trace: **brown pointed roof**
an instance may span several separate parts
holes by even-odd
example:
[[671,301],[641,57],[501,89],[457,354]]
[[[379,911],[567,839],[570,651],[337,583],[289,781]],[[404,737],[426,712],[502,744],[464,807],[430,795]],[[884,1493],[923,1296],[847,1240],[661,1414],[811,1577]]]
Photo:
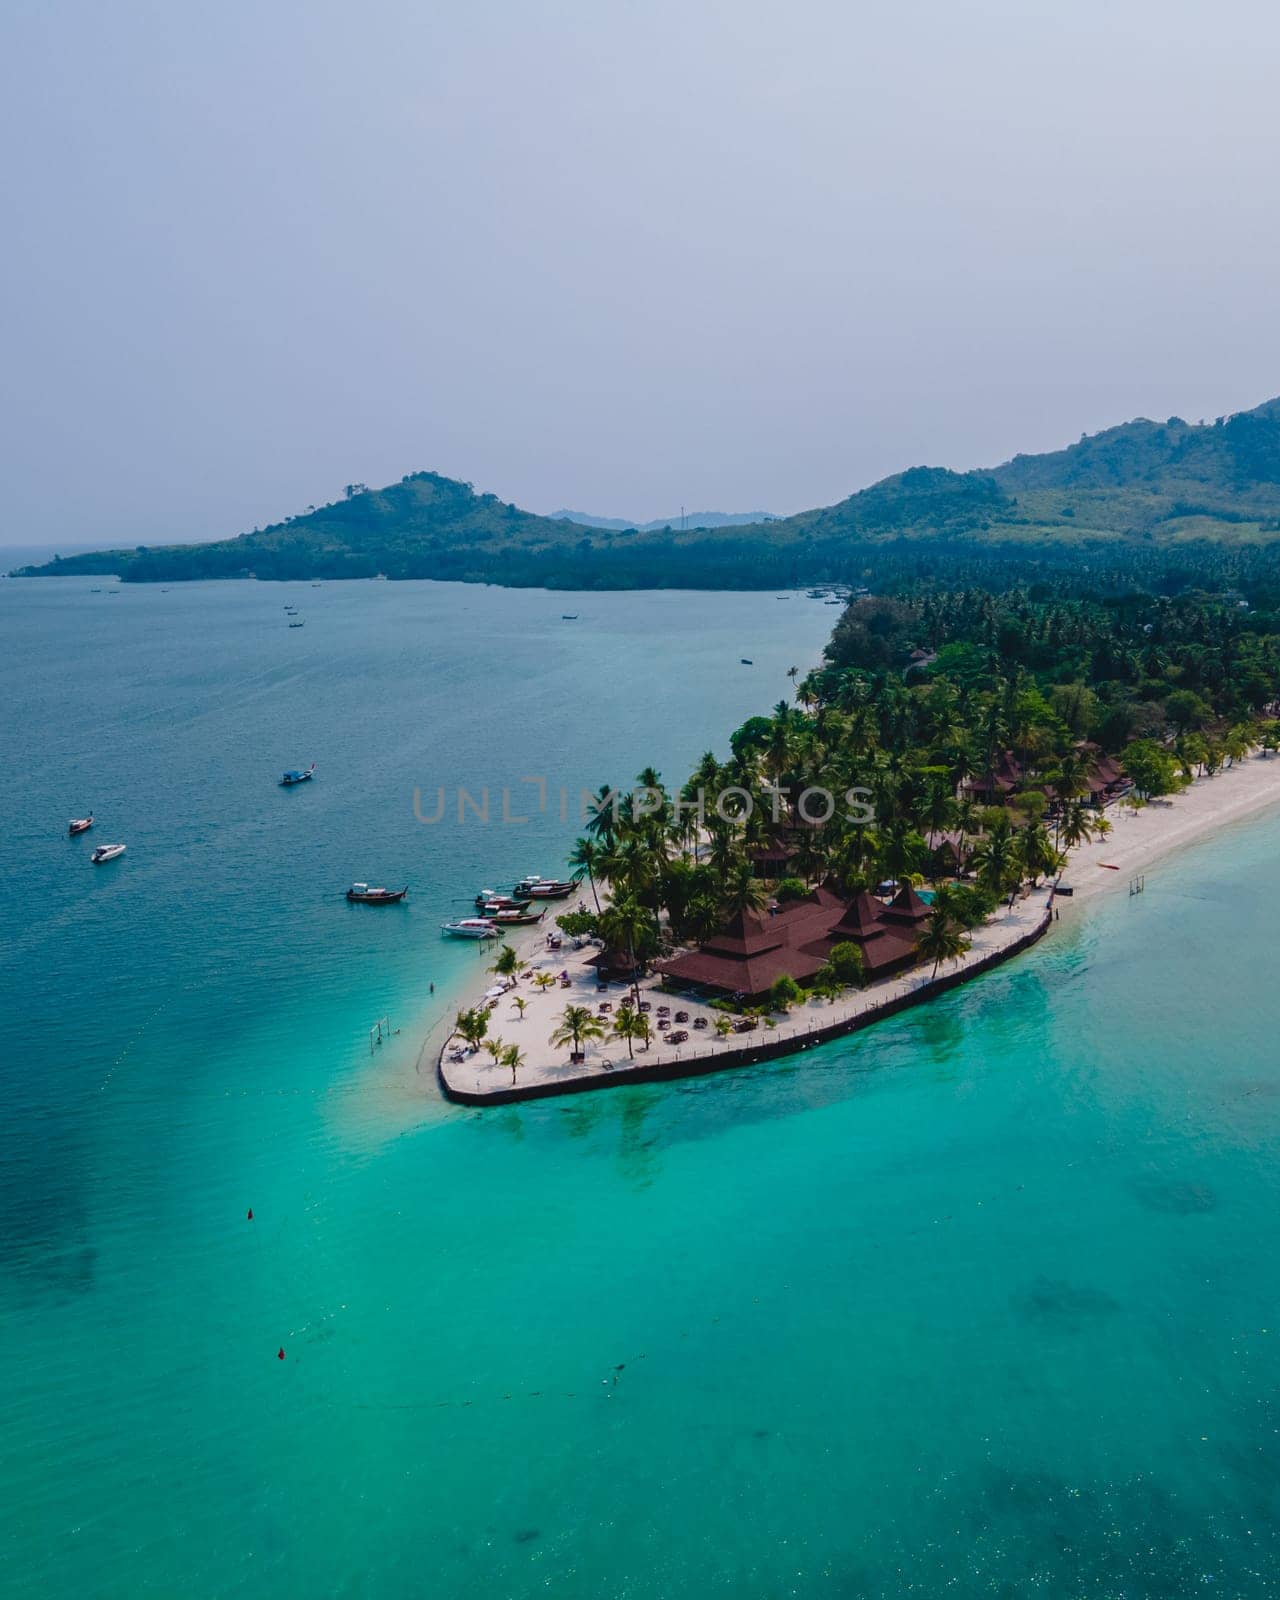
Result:
[[776,978],[786,973],[803,982],[813,977],[826,959],[824,937],[843,909],[841,898],[821,887],[801,899],[781,905],[772,916],[749,910],[735,914],[721,931],[704,943],[700,949],[657,963],[657,970],[681,981],[709,984],[731,992],[759,995],[767,991]]
[[930,917],[932,907],[921,898],[911,884],[904,884],[889,907],[882,914],[886,921],[910,928],[914,928]]
[[735,913],[724,926],[703,947],[732,957],[754,955],[775,948],[785,941],[776,916],[772,918],[758,911],[744,909]]
[[885,931],[882,920],[883,906],[866,891],[861,891],[849,904],[840,920],[832,929],[831,937],[838,942],[844,939],[863,941],[883,935]]

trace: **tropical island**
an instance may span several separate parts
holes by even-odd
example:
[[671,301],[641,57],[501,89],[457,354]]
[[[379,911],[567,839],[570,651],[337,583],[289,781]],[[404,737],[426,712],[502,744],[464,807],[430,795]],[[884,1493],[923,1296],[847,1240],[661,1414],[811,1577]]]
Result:
[[[649,768],[626,795],[601,787],[569,860],[584,893],[577,907],[558,918],[558,939],[502,948],[492,970],[500,982],[485,1001],[462,1011],[438,1061],[448,1095],[480,1104],[704,1072],[788,1053],[914,1004],[1015,954],[1046,933],[1072,883],[1093,888],[1160,849],[1162,832],[1180,842],[1220,819],[1279,799],[1280,620],[1232,588],[1167,594],[1169,575],[1151,587],[1101,585],[1084,575],[1001,590],[947,589],[935,577],[850,601],[815,672],[793,675],[795,694],[733,732],[724,759],[708,751],[686,782],[672,790]],[[1185,795],[1181,826],[1171,824],[1170,800]]]
[[1221,569],[1224,561],[1280,584],[1274,541],[1280,532],[1280,399],[1209,423],[1133,420],[1046,455],[1019,455],[995,469],[960,472],[917,465],[827,507],[751,523],[717,518],[718,526],[610,527],[536,515],[436,472],[415,472],[382,489],[349,483],[342,499],[233,538],[207,544],[147,546],[70,556],[21,571],[24,576],[115,574],[127,582],[172,582],[196,579],[437,579],[558,588],[780,588],[824,582],[898,582],[947,560],[957,575],[979,566],[992,587],[1010,559],[1035,560],[1050,574],[1087,560],[1101,568],[1174,548],[1186,569]]

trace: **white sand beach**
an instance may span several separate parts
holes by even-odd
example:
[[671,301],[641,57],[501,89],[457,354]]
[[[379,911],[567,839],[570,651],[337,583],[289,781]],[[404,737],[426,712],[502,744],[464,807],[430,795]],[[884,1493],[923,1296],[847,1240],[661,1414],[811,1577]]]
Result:
[[[1280,758],[1255,754],[1209,778],[1199,778],[1178,795],[1153,801],[1135,813],[1122,803],[1110,807],[1106,814],[1113,828],[1109,836],[1073,850],[1060,880],[1075,890],[1074,902],[1087,904],[1103,893],[1127,890],[1131,878],[1144,872],[1163,856],[1206,838],[1227,825],[1248,818],[1280,800]],[[1068,902],[1062,901],[1061,908],[1065,914]]]

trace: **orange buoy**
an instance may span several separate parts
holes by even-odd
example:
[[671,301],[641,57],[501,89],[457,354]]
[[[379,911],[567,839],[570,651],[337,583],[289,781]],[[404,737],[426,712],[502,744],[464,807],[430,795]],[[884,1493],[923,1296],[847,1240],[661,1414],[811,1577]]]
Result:
[[278,1351],[278,1359],[282,1361],[285,1359],[285,1352],[282,1346]]
[[247,1213],[247,1220],[253,1220],[254,1214],[252,1208],[250,1208]]

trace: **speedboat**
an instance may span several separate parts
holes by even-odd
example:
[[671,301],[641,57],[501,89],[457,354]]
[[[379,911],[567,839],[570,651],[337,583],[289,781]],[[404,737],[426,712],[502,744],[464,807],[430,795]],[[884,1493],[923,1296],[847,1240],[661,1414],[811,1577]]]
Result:
[[512,910],[522,911],[529,906],[529,898],[504,895],[488,889],[482,889],[475,899],[475,904],[478,909]]
[[492,920],[483,918],[462,918],[441,925],[441,932],[459,938],[483,939],[497,937],[499,931]]
[[313,779],[317,765],[313,762],[310,768],[302,770],[292,769],[285,772],[280,781],[280,786],[293,786]]
[[114,843],[99,846],[92,852],[91,861],[95,864],[101,864],[114,859],[126,852],[127,846],[123,843]]
[[94,819],[91,812],[87,817],[71,820],[68,825],[68,832],[70,836],[75,836],[84,832],[92,827]]
[[740,664],[749,665],[753,665],[753,662],[751,658],[740,658]]
[[349,902],[380,904],[397,903],[407,895],[407,885],[399,890],[391,890],[384,887],[371,887],[365,882],[356,882],[346,892],[346,897]]

